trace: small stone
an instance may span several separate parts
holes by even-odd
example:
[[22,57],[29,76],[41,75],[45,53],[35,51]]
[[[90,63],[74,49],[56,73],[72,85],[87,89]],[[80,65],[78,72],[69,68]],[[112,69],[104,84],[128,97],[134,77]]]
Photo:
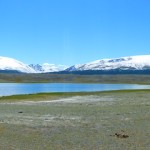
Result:
[[128,138],[130,136],[123,134],[115,133],[115,136],[118,138]]

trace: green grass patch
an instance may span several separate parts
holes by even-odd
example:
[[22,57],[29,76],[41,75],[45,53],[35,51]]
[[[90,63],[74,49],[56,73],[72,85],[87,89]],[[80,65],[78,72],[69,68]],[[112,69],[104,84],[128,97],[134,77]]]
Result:
[[5,101],[18,101],[25,100],[23,101],[27,100],[38,101],[38,100],[42,101],[47,100],[54,100],[62,98],[70,97],[75,96],[81,96],[94,95],[107,94],[124,93],[141,92],[150,92],[150,89],[135,89],[131,90],[120,90],[106,91],[90,92],[59,92],[45,93],[29,94],[14,95],[10,96],[4,96],[0,97],[0,102]]

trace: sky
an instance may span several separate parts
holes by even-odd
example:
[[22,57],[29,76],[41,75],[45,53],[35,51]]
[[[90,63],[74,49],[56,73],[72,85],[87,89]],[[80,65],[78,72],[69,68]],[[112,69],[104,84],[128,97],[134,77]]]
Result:
[[150,0],[0,0],[0,56],[10,57],[21,61],[27,64],[34,63],[42,64],[43,63],[60,64],[70,66],[76,64],[80,64],[104,58],[113,58],[136,55],[145,55],[150,54]]

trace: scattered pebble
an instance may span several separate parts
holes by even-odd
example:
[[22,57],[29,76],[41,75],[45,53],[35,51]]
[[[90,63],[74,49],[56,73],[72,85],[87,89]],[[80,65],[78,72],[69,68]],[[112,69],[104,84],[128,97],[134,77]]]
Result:
[[128,138],[129,136],[125,134],[117,133],[115,133],[115,136],[118,138]]

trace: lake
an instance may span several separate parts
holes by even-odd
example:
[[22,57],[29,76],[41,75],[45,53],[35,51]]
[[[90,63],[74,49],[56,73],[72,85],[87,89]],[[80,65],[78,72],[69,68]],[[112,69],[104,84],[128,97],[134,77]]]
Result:
[[145,85],[127,84],[84,84],[66,83],[0,83],[0,96],[4,96],[22,94],[28,94],[46,92],[81,92],[98,91],[116,90],[127,89],[150,89],[150,85]]

